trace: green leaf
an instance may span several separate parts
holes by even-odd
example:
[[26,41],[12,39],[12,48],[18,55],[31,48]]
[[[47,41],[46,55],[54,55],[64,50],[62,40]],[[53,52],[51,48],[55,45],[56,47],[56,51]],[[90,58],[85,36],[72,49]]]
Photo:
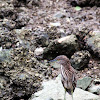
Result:
[[81,7],[77,6],[76,5],[75,10],[79,11],[80,9],[81,11]]

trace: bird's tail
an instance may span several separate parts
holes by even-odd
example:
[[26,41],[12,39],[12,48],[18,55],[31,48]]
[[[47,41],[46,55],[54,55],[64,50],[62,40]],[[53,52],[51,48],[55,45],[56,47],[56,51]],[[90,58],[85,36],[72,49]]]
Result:
[[65,89],[71,96],[72,94],[72,90],[70,89]]
[[73,90],[69,89],[64,89],[71,95],[72,99],[73,100]]

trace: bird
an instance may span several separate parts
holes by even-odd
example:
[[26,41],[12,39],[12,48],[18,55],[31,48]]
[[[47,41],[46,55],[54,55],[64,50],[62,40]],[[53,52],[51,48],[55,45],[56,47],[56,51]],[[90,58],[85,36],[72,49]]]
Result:
[[64,55],[59,55],[61,56],[58,56],[54,59],[49,62],[54,61],[52,62],[56,61],[60,64],[61,74],[61,81],[63,86],[65,90],[64,96],[64,100],[66,100],[66,96],[65,98],[66,95],[66,91],[67,92],[71,95],[72,99],[73,100],[73,93],[75,89],[77,80],[76,75],[76,71],[71,65],[70,61],[68,57]]

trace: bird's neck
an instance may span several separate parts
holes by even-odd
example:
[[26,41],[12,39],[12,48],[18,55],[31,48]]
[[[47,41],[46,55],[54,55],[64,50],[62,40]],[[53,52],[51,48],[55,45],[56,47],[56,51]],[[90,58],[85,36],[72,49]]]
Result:
[[62,67],[68,70],[71,70],[71,64],[69,63],[65,63],[61,64],[61,66]]

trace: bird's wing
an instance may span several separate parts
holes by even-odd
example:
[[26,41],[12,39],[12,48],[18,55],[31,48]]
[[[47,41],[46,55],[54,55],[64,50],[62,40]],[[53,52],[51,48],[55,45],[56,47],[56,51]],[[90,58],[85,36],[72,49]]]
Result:
[[63,66],[61,64],[61,75],[64,80],[68,80],[66,71],[65,70]]
[[68,89],[73,87],[74,89],[76,86],[76,75],[74,71],[75,70],[66,70],[62,65],[61,67],[61,73],[63,86]]

